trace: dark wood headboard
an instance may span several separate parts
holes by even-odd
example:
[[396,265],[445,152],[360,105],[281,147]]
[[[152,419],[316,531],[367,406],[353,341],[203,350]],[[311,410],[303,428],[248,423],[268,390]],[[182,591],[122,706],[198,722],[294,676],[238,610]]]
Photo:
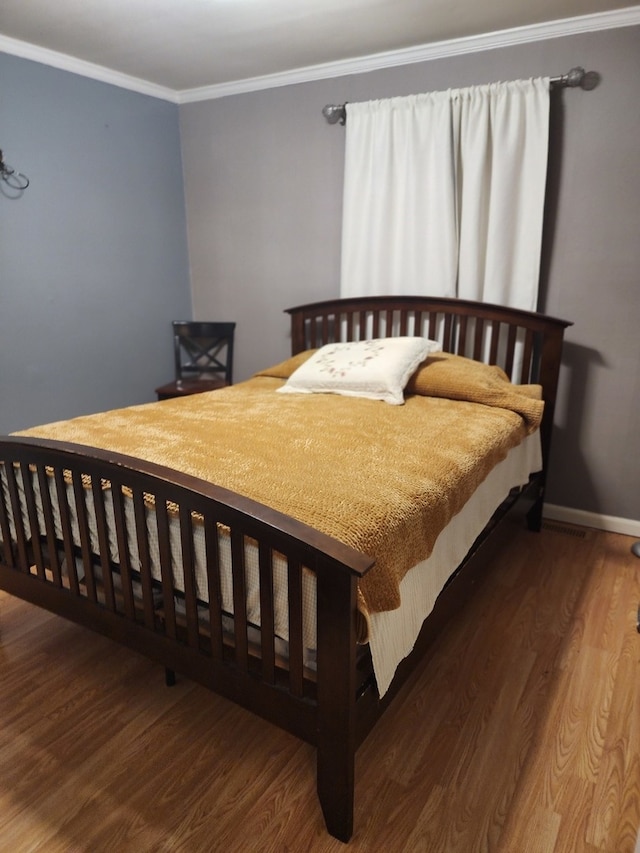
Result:
[[330,300],[286,309],[291,316],[292,354],[335,342],[395,336],[416,335],[438,340],[444,351],[461,355],[502,367],[515,383],[539,383],[543,389],[545,412],[541,429],[544,463],[548,457],[557,391],[564,331],[572,323],[553,317],[508,307],[451,298],[411,296],[373,296]]

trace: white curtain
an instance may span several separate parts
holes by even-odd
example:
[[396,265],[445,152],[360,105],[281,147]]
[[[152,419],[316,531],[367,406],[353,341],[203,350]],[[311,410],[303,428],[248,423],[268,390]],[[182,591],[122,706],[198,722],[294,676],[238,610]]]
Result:
[[422,294],[454,296],[536,310],[547,159],[549,115],[549,79],[518,81],[347,105],[342,248],[341,294],[345,296],[376,294]]

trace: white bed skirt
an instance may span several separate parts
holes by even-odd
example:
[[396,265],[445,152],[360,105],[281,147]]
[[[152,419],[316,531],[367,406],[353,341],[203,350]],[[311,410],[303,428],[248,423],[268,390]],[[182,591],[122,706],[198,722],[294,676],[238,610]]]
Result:
[[510,451],[506,458],[494,468],[461,510],[440,534],[430,557],[417,565],[407,573],[401,583],[401,606],[396,610],[370,614],[370,646],[379,694],[383,696],[388,689],[398,665],[412,650],[423,623],[433,609],[437,597],[454,571],[462,561],[496,509],[512,488],[526,484],[531,474],[541,470],[542,464],[539,432],[535,432]]

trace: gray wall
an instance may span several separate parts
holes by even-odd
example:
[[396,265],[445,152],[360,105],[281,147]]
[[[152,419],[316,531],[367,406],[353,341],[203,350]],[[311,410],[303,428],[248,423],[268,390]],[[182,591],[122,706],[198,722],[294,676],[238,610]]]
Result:
[[0,186],[0,434],[76,415],[155,399],[152,389],[173,376],[170,320],[191,316],[184,201],[177,106],[19,58],[0,53],[0,144],[6,161],[29,176],[32,185],[17,199]]
[[640,78],[640,27],[574,36],[181,106],[181,120],[194,316],[238,321],[235,373],[237,380],[288,355],[287,319],[281,312],[288,306],[338,295],[344,130],[325,123],[320,112],[323,104],[371,99],[522,77],[562,74],[577,64],[601,73],[601,85],[593,91],[565,90],[553,96],[550,178],[543,270],[541,309],[576,323],[568,332],[549,497],[554,504],[627,519],[640,519],[640,334],[640,198],[638,82]]

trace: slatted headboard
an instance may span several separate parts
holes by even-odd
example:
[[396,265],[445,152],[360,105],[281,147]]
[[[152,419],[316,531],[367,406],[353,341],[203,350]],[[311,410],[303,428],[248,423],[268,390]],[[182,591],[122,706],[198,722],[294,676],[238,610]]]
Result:
[[450,298],[410,296],[374,296],[330,300],[296,307],[286,310],[291,316],[292,354],[328,343],[395,336],[417,335],[439,340],[444,351],[461,355],[502,367],[515,383],[539,383],[543,389],[545,411],[541,431],[544,462],[548,457],[557,391],[564,330],[570,322],[540,314],[507,307]]

